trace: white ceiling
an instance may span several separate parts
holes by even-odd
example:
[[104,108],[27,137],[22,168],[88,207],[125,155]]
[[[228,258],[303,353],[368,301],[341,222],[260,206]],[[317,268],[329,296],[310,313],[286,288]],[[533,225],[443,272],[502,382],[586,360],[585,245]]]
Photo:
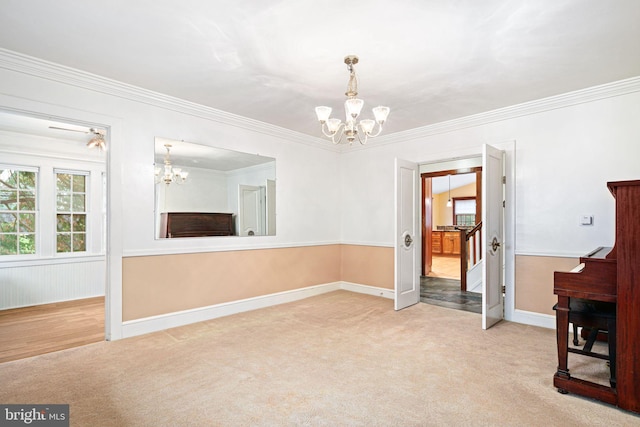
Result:
[[317,105],[332,105],[340,119],[348,75],[343,57],[351,53],[361,57],[357,69],[361,97],[365,102],[364,116],[371,116],[370,108],[382,104],[392,108],[384,133],[392,133],[640,75],[640,0],[398,0],[393,2],[372,0],[234,0],[135,0],[84,1],[70,0],[1,0],[0,5],[0,47],[315,136],[320,134],[313,109]]

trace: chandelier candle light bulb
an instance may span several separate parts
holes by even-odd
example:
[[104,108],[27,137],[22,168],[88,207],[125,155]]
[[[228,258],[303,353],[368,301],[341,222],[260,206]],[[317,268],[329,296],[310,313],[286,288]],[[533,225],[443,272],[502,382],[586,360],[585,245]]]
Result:
[[[347,65],[350,75],[347,90],[345,94],[347,98],[344,105],[346,118],[344,124],[340,119],[330,118],[332,108],[325,106],[319,106],[315,108],[317,118],[320,123],[323,135],[331,139],[334,144],[338,144],[342,142],[343,137],[346,136],[346,140],[350,145],[357,139],[362,145],[366,144],[368,137],[372,138],[378,136],[382,130],[382,126],[386,120],[390,112],[390,108],[381,106],[372,109],[375,120],[367,119],[356,122],[364,105],[364,101],[357,98],[357,80],[354,67],[353,66],[358,63],[358,57],[354,55],[349,55],[343,60]],[[377,131],[373,132],[377,124],[378,126]],[[364,138],[360,136],[363,134]]]

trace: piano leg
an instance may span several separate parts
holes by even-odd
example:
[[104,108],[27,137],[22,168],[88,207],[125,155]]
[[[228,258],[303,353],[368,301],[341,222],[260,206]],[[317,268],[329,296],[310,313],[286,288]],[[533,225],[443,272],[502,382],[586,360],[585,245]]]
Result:
[[616,319],[614,318],[608,320],[608,345],[609,353],[610,375],[610,384],[612,388],[616,389],[617,385],[616,376],[616,359],[617,355],[616,350]]
[[[569,297],[565,296],[558,296],[558,302],[556,308],[557,349],[558,351],[558,368],[555,376],[559,378],[570,379],[570,375],[568,367],[569,315]],[[558,392],[565,394],[569,392],[566,389],[558,388]]]

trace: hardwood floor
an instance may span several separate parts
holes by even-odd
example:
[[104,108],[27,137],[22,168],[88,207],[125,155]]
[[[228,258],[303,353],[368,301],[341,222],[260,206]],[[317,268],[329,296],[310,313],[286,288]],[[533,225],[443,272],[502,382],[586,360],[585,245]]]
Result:
[[460,279],[460,259],[458,255],[447,255],[443,256],[439,255],[433,255],[432,260],[432,271],[427,275],[431,277],[438,277],[454,279]]
[[0,311],[0,363],[79,346],[101,341],[105,339],[104,328],[104,296],[86,299],[6,310]]

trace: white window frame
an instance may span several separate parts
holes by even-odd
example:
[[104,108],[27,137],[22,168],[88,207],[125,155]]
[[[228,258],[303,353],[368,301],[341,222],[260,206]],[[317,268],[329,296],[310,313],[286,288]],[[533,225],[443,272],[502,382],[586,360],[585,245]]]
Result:
[[4,255],[0,255],[0,260],[13,260],[32,259],[37,258],[40,245],[40,214],[39,210],[40,198],[40,184],[39,182],[41,173],[38,167],[21,165],[12,163],[0,163],[0,169],[7,169],[24,172],[34,172],[36,175],[36,186],[35,193],[36,191],[35,222],[35,240],[36,250],[35,254],[24,254]]
[[[54,221],[56,225],[53,231],[55,244],[55,256],[82,255],[87,254],[89,251],[92,234],[91,228],[92,216],[90,200],[91,194],[91,172],[86,170],[81,170],[54,168],[53,173],[54,191],[55,193],[54,198],[55,202],[54,207]],[[83,251],[57,252],[57,241],[59,233],[57,229],[57,215],[61,213],[57,208],[57,201],[58,193],[56,183],[58,174],[66,174],[86,177],[85,178],[85,190],[84,194],[85,198],[84,202],[85,206],[85,210],[81,213],[85,214],[85,250]],[[71,246],[73,249],[73,231],[71,231]],[[74,213],[72,208],[70,212],[63,212],[73,215]],[[70,205],[74,205],[72,201]]]

